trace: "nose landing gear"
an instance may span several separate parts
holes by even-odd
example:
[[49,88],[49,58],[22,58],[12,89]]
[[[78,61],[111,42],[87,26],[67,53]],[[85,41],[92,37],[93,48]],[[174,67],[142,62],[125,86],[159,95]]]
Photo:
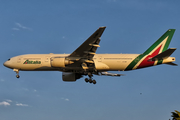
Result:
[[17,69],[13,69],[14,73],[15,71],[17,75],[16,74],[16,78],[17,78],[21,77],[19,75],[19,70]]

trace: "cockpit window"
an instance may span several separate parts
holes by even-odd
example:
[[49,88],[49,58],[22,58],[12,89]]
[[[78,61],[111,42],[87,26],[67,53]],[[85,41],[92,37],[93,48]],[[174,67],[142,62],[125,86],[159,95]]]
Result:
[[10,61],[10,59],[7,60]]

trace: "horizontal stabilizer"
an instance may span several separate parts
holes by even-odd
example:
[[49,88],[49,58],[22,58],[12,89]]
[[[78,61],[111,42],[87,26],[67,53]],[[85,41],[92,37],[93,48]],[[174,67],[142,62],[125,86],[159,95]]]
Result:
[[101,72],[101,75],[110,76],[124,76],[124,74],[118,74],[105,72]]
[[152,61],[161,60],[168,58],[176,49],[177,48],[169,48],[169,49],[159,54],[152,58],[151,59]]
[[168,63],[164,63],[168,65],[178,66],[179,65],[172,62]]

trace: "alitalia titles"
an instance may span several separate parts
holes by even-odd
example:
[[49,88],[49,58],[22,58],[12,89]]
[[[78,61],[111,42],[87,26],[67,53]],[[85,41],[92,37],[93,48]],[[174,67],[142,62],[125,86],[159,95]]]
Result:
[[41,61],[31,61],[27,59],[23,64],[41,64]]

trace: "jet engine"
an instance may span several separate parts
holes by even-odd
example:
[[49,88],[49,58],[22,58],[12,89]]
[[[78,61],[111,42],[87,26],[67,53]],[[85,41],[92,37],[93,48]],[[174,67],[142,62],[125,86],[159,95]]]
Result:
[[68,82],[76,81],[76,80],[81,78],[83,76],[80,74],[74,73],[62,72],[62,77],[63,81],[70,81]]
[[51,58],[51,66],[54,67],[65,67],[65,65],[72,64],[73,62],[65,59],[64,57],[53,57],[55,58]]

